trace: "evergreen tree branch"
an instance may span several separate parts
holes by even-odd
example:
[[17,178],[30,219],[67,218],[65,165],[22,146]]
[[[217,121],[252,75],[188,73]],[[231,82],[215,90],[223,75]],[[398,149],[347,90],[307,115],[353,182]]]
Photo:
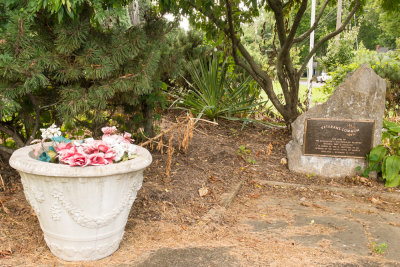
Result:
[[93,128],[91,124],[87,121],[83,121],[78,119],[79,118],[74,117],[74,119],[78,125],[82,126],[88,129],[92,129]]
[[60,100],[54,103],[42,106],[39,107],[40,110],[43,110],[54,106],[62,102],[62,100]]

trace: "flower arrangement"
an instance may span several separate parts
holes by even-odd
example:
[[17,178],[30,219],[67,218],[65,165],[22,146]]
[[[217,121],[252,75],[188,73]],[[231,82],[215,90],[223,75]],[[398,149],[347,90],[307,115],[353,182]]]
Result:
[[[94,140],[93,138],[89,138],[79,141],[72,141],[62,136],[60,128],[53,124],[48,129],[40,129],[42,133],[42,139],[35,140],[31,143],[37,143],[34,149],[34,155],[38,160],[48,162],[66,164],[70,166],[79,166],[83,167],[93,165],[91,166],[106,165],[135,158],[137,153],[137,147],[131,143],[135,140],[133,140],[130,133],[119,134],[115,126],[102,128],[103,135],[101,140]],[[54,143],[46,149],[43,142],[48,141],[49,139]]]

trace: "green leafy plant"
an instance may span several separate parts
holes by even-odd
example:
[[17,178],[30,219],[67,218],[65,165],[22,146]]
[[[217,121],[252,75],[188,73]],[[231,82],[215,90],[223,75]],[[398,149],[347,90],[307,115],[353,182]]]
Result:
[[210,119],[214,120],[220,117],[229,119],[235,116],[243,116],[251,114],[259,104],[256,95],[252,89],[252,80],[250,76],[244,77],[239,77],[235,75],[229,70],[231,66],[225,60],[221,65],[216,56],[207,61],[201,59],[199,65],[192,61],[189,65],[188,71],[194,84],[188,82],[192,89],[184,96],[183,105],[190,109],[192,112],[200,117],[204,115]]
[[376,242],[372,242],[372,247],[375,252],[379,254],[383,254],[387,248],[387,244],[383,242],[384,243],[381,243],[377,244]]
[[251,153],[250,149],[247,149],[246,146],[242,145],[240,146],[239,147],[239,148],[236,153],[239,156],[247,156]]
[[390,187],[395,187],[400,185],[400,125],[388,121],[384,121],[383,126],[385,130],[382,134],[383,144],[377,146],[373,148],[367,156],[368,165],[363,174],[366,178],[368,175],[371,171],[381,172],[382,176],[385,181],[385,186]]
[[248,162],[252,164],[257,164],[257,161],[253,160],[255,159],[249,158],[248,157],[247,162]]
[[236,154],[248,162],[248,163],[253,164],[257,164],[257,161],[247,156],[249,156],[251,152],[251,150],[247,148],[246,147],[245,145],[241,145],[237,151],[236,150]]

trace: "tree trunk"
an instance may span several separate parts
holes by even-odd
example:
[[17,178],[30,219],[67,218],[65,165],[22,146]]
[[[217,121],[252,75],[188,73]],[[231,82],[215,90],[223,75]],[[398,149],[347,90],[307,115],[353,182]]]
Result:
[[144,101],[142,105],[144,120],[144,131],[148,138],[149,137],[154,137],[155,135],[153,123],[153,108],[147,104],[145,100]]
[[136,26],[140,24],[139,2],[136,0],[134,1],[132,1],[127,7],[128,15],[130,19],[131,24],[134,26]]

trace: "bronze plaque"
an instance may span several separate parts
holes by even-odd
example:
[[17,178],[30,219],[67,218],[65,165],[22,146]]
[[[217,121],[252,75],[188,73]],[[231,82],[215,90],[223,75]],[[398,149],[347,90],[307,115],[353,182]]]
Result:
[[375,126],[375,120],[362,120],[328,119],[312,119],[307,119],[305,123],[304,146],[304,155],[327,156],[332,157],[340,157],[363,158],[369,153],[372,148]]

